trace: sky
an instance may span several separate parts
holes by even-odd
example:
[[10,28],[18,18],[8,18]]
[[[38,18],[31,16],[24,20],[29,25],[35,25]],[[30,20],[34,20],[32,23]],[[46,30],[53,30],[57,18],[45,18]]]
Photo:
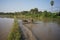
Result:
[[[25,11],[29,11],[29,10],[34,8],[38,8],[40,12],[41,11],[47,10],[50,11],[51,9],[50,1],[52,0],[0,0],[0,12],[16,12]],[[53,5],[54,11],[56,9],[60,10],[60,6],[59,3],[60,5],[60,0],[54,0],[54,7]]]

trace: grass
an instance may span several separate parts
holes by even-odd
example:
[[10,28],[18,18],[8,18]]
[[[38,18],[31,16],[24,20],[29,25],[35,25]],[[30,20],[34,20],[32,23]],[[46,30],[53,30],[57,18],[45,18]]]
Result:
[[18,21],[15,15],[14,17],[14,21],[11,31],[8,36],[8,40],[21,40],[21,32],[20,28],[18,24]]

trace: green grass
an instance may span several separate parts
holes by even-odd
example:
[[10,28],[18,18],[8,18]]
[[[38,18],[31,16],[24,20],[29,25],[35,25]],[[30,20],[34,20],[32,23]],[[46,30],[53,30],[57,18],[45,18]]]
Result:
[[11,31],[8,36],[8,40],[21,40],[21,32],[20,28],[18,24],[17,18],[15,17],[14,16],[14,21]]

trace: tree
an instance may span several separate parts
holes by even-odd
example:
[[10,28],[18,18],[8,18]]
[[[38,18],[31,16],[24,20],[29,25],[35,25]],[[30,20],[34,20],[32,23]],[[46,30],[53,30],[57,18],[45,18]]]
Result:
[[32,15],[34,13],[34,9],[31,9],[30,12]]
[[59,11],[59,15],[60,17],[60,13]]
[[34,8],[34,14],[38,13],[38,8]]
[[58,16],[60,16],[60,11],[55,14]]
[[20,29],[18,25],[18,22],[15,16],[13,27],[11,31],[8,36],[8,40],[21,40],[21,33]]
[[30,11],[31,15],[33,13],[34,14],[38,13],[38,8],[33,8],[35,9],[31,9]]
[[48,12],[46,11],[43,12],[44,17],[47,17],[48,16]]

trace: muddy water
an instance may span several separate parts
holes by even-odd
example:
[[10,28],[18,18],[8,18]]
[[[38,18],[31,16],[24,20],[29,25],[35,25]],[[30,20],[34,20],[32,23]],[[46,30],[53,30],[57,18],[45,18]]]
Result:
[[[22,38],[25,40],[60,40],[60,24],[57,22],[46,22],[38,21],[34,23],[24,24],[23,25],[22,21],[19,21],[19,25],[21,29],[22,33],[24,37]],[[13,19],[7,18],[0,18],[0,40],[6,40],[7,37],[9,32],[10,32],[10,30],[12,27],[13,23]]]
[[13,21],[13,19],[7,18],[0,18],[0,40],[6,40],[9,32],[12,27]]
[[41,40],[60,40],[60,24],[59,24],[56,22],[45,22],[39,21],[33,24],[23,24],[30,29],[32,32],[34,36],[35,34],[36,39]]

